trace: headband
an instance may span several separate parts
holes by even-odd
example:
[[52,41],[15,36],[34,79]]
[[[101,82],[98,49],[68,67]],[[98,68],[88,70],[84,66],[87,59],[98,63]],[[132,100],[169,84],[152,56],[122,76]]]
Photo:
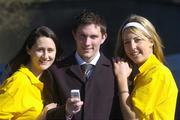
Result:
[[128,23],[124,26],[123,31],[127,28],[132,27],[134,27],[140,29],[150,36],[149,32],[144,28],[144,26],[137,22],[131,22],[129,23]]

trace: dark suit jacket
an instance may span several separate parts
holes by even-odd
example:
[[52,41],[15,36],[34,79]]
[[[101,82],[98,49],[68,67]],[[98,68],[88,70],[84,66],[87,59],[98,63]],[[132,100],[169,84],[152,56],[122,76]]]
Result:
[[117,86],[116,82],[112,68],[112,64],[110,60],[108,59],[101,53],[100,59],[98,61],[95,67],[92,78],[86,82],[84,81],[83,74],[81,70],[80,65],[78,65],[76,60],[74,54],[57,63],[56,65],[51,68],[51,70],[54,80],[50,82],[53,84],[53,88],[56,95],[56,96],[53,97],[57,100],[55,101],[61,105],[58,108],[48,111],[47,115],[47,119],[50,120],[65,119],[65,108],[64,106],[66,101],[69,96],[70,98],[70,90],[73,89],[79,89],[81,94],[81,99],[84,103],[84,104],[81,111],[75,115],[74,115],[73,119],[78,120],[102,120],[117,119],[121,119],[121,115],[117,91]]

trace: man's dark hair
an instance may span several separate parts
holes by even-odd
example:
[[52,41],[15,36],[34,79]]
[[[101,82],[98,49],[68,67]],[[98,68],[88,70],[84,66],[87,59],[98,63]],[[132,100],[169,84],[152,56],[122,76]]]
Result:
[[103,17],[96,13],[90,10],[84,10],[75,18],[74,23],[72,29],[72,30],[75,34],[79,26],[84,25],[94,24],[98,26],[100,26],[101,32],[103,34],[105,34],[107,30],[107,26],[105,21]]

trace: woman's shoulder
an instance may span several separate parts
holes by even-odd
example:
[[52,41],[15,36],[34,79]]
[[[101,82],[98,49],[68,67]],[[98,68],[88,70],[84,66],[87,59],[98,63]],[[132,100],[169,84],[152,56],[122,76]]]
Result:
[[2,87],[8,87],[8,88],[13,86],[14,88],[15,86],[21,88],[19,87],[25,84],[27,84],[27,79],[26,81],[27,77],[24,73],[23,73],[20,71],[16,71],[15,73],[10,76],[10,77],[5,80],[4,81],[2,85]]
[[154,72],[165,74],[172,74],[170,69],[165,65],[161,63],[158,64],[154,65],[153,65],[151,69],[153,73]]

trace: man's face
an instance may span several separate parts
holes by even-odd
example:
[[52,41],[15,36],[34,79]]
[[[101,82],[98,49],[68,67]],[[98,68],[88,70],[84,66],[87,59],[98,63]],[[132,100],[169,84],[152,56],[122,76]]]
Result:
[[87,62],[90,62],[96,55],[99,52],[101,44],[103,44],[103,43],[107,37],[107,34],[102,34],[101,31],[100,27],[94,24],[90,24],[88,25],[82,25],[77,28],[76,33],[73,33],[74,38],[76,42],[77,51],[78,53],[81,57],[83,59]]

